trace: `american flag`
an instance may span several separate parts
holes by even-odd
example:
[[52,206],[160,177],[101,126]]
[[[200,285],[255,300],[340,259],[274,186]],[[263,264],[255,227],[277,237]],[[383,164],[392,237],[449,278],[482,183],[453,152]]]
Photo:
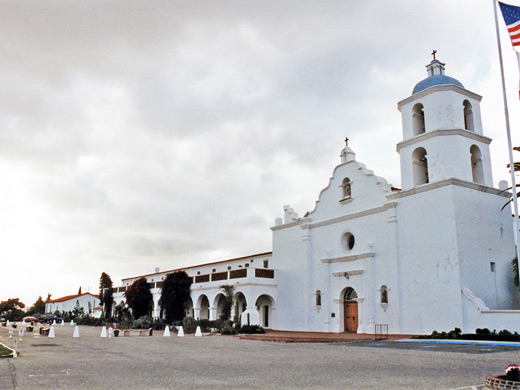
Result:
[[[520,73],[520,52],[516,49],[520,47],[520,7],[498,2],[503,17],[510,36],[513,47],[515,51]],[[519,98],[520,96],[520,81],[519,83]],[[498,33],[498,25],[497,27],[497,35]],[[496,17],[496,11],[495,13],[495,19]]]
[[500,9],[507,27],[512,43],[513,47],[520,47],[520,7],[514,6],[500,2],[499,3]]

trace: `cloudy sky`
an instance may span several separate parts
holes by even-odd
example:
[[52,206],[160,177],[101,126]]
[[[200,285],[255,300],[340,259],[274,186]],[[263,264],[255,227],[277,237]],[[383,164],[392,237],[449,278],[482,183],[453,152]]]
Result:
[[[271,251],[271,225],[283,212],[283,205],[290,204],[301,215],[313,208],[320,190],[326,186],[347,135],[358,160],[396,186],[400,186],[399,158],[394,145],[401,140],[401,120],[396,103],[410,95],[414,85],[426,76],[425,65],[430,62],[432,49],[438,50],[437,58],[446,63],[446,73],[460,80],[467,89],[483,95],[482,108],[485,135],[495,139],[491,145],[495,183],[507,177],[507,152],[492,0],[439,0],[433,3],[414,0],[374,1],[276,1],[45,1],[0,2],[0,250],[1,266],[0,300],[19,296],[28,305],[50,292],[54,298],[78,292],[79,286],[96,292],[101,272],[107,272],[118,286],[121,278],[194,264]],[[518,70],[515,57],[501,21],[514,144],[519,145]]]

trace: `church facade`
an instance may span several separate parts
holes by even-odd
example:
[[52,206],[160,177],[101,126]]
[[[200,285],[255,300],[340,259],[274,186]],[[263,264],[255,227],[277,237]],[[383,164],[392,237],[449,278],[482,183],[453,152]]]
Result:
[[[313,210],[301,217],[289,206],[284,206],[284,217],[275,221],[272,252],[184,268],[193,279],[190,315],[199,318],[218,319],[221,295],[219,285],[234,284],[238,311],[243,322],[257,323],[268,328],[287,330],[373,333],[378,325],[385,326],[391,334],[422,334],[459,328],[468,333],[480,328],[520,330],[520,311],[516,310],[511,261],[514,257],[513,222],[509,208],[501,208],[510,199],[503,182],[497,190],[493,185],[489,145],[492,140],[484,135],[480,111],[481,96],[467,90],[459,81],[444,74],[444,64],[435,59],[427,67],[428,77],[417,84],[409,97],[397,104],[402,116],[403,137],[397,146],[401,164],[401,189],[393,187],[357,160],[354,152],[347,144],[340,154],[340,164],[335,167],[327,187],[322,190]],[[154,293],[155,315],[159,316],[160,281],[171,271],[146,275]],[[116,288],[115,303],[124,301],[124,289],[139,277],[123,279],[123,286]]]

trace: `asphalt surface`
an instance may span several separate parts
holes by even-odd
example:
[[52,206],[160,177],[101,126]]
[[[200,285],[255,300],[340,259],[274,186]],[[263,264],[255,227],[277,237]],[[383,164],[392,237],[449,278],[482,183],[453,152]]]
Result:
[[[358,341],[350,343],[306,344],[240,340],[236,337],[210,336],[163,337],[161,332],[156,332],[153,337],[143,336],[100,338],[101,328],[79,327],[80,338],[73,338],[73,327],[56,325],[54,339],[29,333],[18,343],[19,356],[15,359],[0,359],[0,389],[231,389],[453,389],[482,384],[486,374],[501,373],[509,363],[519,363],[520,349],[503,347],[483,351],[479,346],[437,345],[375,341]],[[9,339],[6,328],[0,328],[0,342],[12,347],[14,339]]]

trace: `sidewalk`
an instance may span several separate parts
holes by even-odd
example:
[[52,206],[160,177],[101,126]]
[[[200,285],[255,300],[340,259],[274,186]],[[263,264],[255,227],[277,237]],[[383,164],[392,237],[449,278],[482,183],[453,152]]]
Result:
[[[283,331],[268,330],[265,334],[254,334],[240,335],[239,338],[246,340],[255,340],[288,343],[322,343],[345,342],[349,342],[359,340],[375,340],[375,334],[342,333],[324,332]],[[410,338],[413,335],[388,335],[388,339],[384,340],[397,340]]]

